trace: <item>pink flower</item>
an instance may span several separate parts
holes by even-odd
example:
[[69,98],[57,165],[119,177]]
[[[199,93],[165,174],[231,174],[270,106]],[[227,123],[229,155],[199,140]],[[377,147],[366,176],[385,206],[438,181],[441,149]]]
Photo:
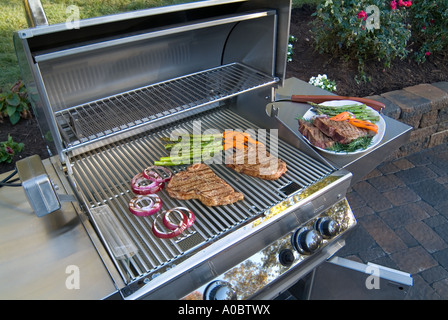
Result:
[[357,18],[360,19],[366,20],[367,19],[367,15],[365,11],[361,10],[357,15]]
[[392,10],[396,10],[397,8],[397,2],[394,0],[392,1],[391,1],[390,5]]
[[405,1],[401,0],[399,0],[398,3],[399,6],[410,7],[412,4],[412,0]]
[[5,150],[8,154],[13,155],[14,153],[13,149],[10,147],[9,146],[5,146]]
[[426,26],[424,26],[423,25],[422,30],[425,30],[426,28]]
[[425,53],[426,56],[430,56],[431,53],[429,51]]

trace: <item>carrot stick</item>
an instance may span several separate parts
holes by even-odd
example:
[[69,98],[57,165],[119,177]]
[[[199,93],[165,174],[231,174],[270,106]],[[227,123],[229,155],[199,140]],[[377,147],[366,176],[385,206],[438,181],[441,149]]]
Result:
[[351,114],[349,112],[345,111],[338,114],[337,115],[330,118],[329,119],[329,120],[340,121],[345,121],[350,119],[351,118]]
[[373,131],[376,133],[378,133],[378,126],[368,121],[351,118],[350,120],[349,118],[349,123],[355,126]]

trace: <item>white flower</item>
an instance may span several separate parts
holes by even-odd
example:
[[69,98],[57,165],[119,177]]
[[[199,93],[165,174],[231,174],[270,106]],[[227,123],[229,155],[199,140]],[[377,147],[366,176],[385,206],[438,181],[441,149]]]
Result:
[[336,85],[335,81],[329,80],[326,74],[320,74],[316,77],[312,77],[310,78],[309,83],[317,87],[330,91],[336,91]]

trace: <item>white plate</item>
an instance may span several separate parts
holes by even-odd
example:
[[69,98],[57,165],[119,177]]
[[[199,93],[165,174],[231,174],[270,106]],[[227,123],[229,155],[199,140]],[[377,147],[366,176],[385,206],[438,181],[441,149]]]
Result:
[[[374,136],[370,145],[365,149],[361,149],[351,152],[343,152],[345,151],[340,152],[330,151],[313,145],[303,136],[306,141],[315,148],[325,153],[335,155],[352,155],[362,153],[374,148],[381,142],[384,136],[386,129],[386,124],[382,116],[375,110],[371,108],[372,112],[376,115],[380,117],[379,121],[375,123],[378,127],[378,133]],[[334,100],[330,101],[324,102],[319,105],[330,106],[337,106],[358,105],[362,105],[362,103],[356,101],[348,100]],[[309,120],[316,116],[316,113],[312,111],[312,107],[304,114],[303,118]]]

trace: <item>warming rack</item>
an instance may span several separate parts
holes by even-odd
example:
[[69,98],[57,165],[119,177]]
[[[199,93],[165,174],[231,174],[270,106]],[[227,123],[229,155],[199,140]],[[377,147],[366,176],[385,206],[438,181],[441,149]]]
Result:
[[278,83],[278,78],[266,75],[254,69],[239,63],[232,63],[226,65],[187,75],[122,93],[60,111],[55,113],[56,119],[62,135],[66,152],[100,139],[128,131],[174,114],[180,113],[220,101],[254,89]]

